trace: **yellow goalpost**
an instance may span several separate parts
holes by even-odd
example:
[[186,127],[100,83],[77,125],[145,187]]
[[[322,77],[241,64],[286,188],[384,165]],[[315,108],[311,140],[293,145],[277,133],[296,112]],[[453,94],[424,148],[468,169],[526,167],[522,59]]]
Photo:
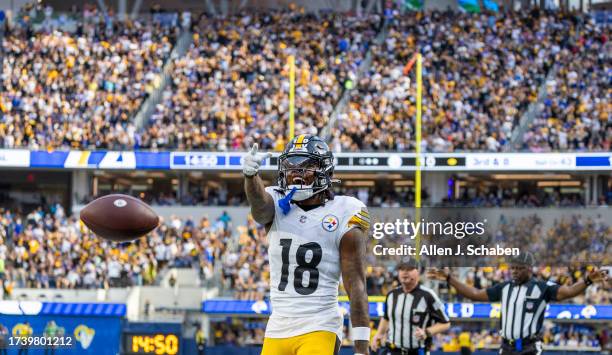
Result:
[[290,88],[289,93],[289,141],[293,139],[295,135],[295,120],[294,116],[295,104],[295,56],[292,55],[288,57],[289,75]]
[[[421,200],[421,161],[421,146],[422,134],[421,130],[422,122],[422,55],[418,52],[416,55],[416,75],[417,79],[416,98],[416,155],[415,188],[415,222],[419,222],[421,218],[420,216]],[[416,259],[420,261],[420,234],[418,230],[416,233],[416,251],[417,249]]]

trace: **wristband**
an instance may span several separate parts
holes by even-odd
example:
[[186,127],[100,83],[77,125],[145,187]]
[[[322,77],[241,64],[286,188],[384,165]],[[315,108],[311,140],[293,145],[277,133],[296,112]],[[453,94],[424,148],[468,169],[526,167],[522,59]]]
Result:
[[431,338],[432,336],[432,335],[428,328],[425,328],[425,333],[428,338]]
[[589,278],[588,274],[585,274],[584,279],[584,283],[585,281],[586,286],[589,286],[593,284],[593,281]]
[[450,271],[446,278],[446,282],[449,283],[450,281],[451,275]]
[[351,337],[353,341],[359,341],[357,340],[364,341],[369,341],[370,339],[370,333],[371,329],[368,327],[353,327],[351,331]]

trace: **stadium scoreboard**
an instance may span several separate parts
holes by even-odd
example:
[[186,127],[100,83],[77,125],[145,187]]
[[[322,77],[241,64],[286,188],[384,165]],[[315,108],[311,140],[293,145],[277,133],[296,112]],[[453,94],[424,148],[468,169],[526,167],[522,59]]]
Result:
[[126,333],[123,335],[124,339],[124,354],[127,355],[146,354],[171,355],[180,354],[181,351],[180,346],[179,336],[173,333],[159,332],[157,333]]
[[[242,169],[242,159],[246,152],[201,152],[167,151],[163,152],[143,151],[31,151],[20,149],[0,149],[0,167],[21,168],[64,169],[147,170],[186,170],[237,171]],[[425,153],[421,155],[420,165],[423,170],[430,171],[604,171],[612,171],[612,152],[600,153]],[[385,171],[392,172],[417,170],[415,153],[397,153],[363,152],[357,153],[343,152],[334,154],[336,162],[336,171]],[[277,169],[278,155],[276,152],[271,158],[262,164],[261,171],[272,171]]]

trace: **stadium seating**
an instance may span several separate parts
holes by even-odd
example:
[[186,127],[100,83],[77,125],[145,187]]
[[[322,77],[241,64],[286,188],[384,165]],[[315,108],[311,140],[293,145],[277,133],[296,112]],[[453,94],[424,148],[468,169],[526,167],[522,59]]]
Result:
[[187,55],[174,63],[172,84],[165,90],[163,100],[150,120],[151,125],[143,135],[141,147],[216,150],[244,150],[257,140],[261,148],[279,150],[284,147],[289,116],[288,85],[289,68],[286,63],[289,55],[296,55],[296,129],[302,132],[318,133],[328,121],[333,108],[341,93],[342,85],[355,71],[364,55],[378,23],[378,16],[358,19],[334,14],[325,15],[321,18],[296,12],[275,12],[266,14],[237,16],[221,20],[203,18],[193,36],[193,42]]
[[[6,35],[3,89],[0,98],[0,147],[116,149],[162,149],[243,150],[257,140],[263,149],[281,150],[285,142],[289,110],[288,55],[296,55],[296,130],[321,134],[345,89],[355,87],[331,134],[334,151],[414,151],[415,83],[414,70],[403,74],[405,65],[419,48],[424,57],[423,147],[426,152],[524,150],[538,151],[609,150],[612,125],[610,115],[610,94],[607,89],[609,62],[604,55],[609,45],[607,32],[586,16],[575,17],[539,12],[499,17],[438,12],[395,16],[388,22],[383,43],[374,47],[373,40],[380,30],[380,16],[355,17],[327,12],[317,17],[296,11],[245,14],[219,19],[202,18],[194,28],[192,44],[186,55],[172,60],[171,82],[164,90],[161,100],[141,131],[136,129],[134,117],[144,100],[159,86],[161,69],[171,50],[179,31],[155,22],[114,22],[112,30],[95,21],[96,15],[83,19],[75,33],[15,26]],[[548,95],[538,106],[537,114],[516,146],[511,146],[511,136],[529,105],[536,102],[540,85],[546,84]],[[357,69],[372,46],[373,61],[368,71],[356,82]],[[545,81],[552,70],[552,80]]]
[[533,14],[526,17],[508,14],[497,18],[480,15],[461,15],[449,13],[409,14],[392,19],[385,43],[375,51],[375,59],[369,73],[358,83],[358,90],[353,92],[349,106],[339,122],[339,130],[335,134],[335,145],[345,150],[384,150],[415,151],[415,136],[416,90],[414,68],[407,79],[404,67],[419,49],[424,56],[423,78],[424,82],[423,119],[424,150],[435,152],[464,151],[500,151],[510,149],[511,134],[521,116],[536,98],[537,92],[561,47],[566,36],[573,28],[569,18]]
[[[249,217],[246,222],[234,221],[226,213],[213,221],[203,216],[198,222],[191,218],[183,219],[173,216],[163,221],[160,227],[150,235],[135,242],[113,245],[92,235],[83,224],[73,217],[67,217],[59,204],[47,209],[39,208],[25,215],[8,210],[0,210],[0,259],[5,260],[1,271],[6,287],[71,288],[100,288],[155,284],[158,273],[167,266],[198,269],[202,280],[218,280],[218,286],[238,299],[262,299],[269,296],[268,244],[264,229]],[[495,234],[502,239],[530,245],[537,251],[540,262],[555,265],[559,256],[553,252],[569,246],[575,250],[586,250],[584,243],[590,243],[592,262],[605,261],[605,243],[599,245],[612,230],[605,220],[575,216],[558,220],[550,230],[543,229],[541,220],[534,216],[516,221],[505,221]],[[368,269],[367,286],[369,295],[383,294],[396,284],[393,267],[373,266]],[[509,269],[480,268],[462,272],[461,276],[471,283],[484,288],[509,277]],[[581,278],[583,269],[568,263],[568,267],[542,267],[538,276],[563,284],[571,283]],[[594,286],[586,296],[571,300],[578,303],[608,304],[612,301],[610,292]],[[441,294],[447,301],[456,301],[456,294],[446,292]],[[577,261],[585,256],[575,255]],[[220,278],[214,278],[215,273],[220,273]]]
[[225,249],[225,241],[229,236],[229,221],[211,221],[204,217],[197,223],[193,220],[181,220],[173,216],[147,237],[133,243],[113,244],[94,236],[77,218],[64,216],[62,207],[53,206],[55,211],[44,211],[40,208],[26,215],[6,210],[0,209],[0,258],[3,262],[0,272],[3,276],[5,289],[17,287],[52,288],[101,288],[134,286],[155,284],[159,271],[167,266],[176,267],[193,267],[200,270],[202,279],[210,279],[215,260],[219,260]]
[[[593,265],[610,265],[612,225],[607,215],[612,201],[608,156],[612,148],[609,24],[595,24],[597,14],[526,10],[522,1],[520,12],[470,14],[430,9],[459,1],[313,1],[307,9],[341,4],[355,11],[343,13],[320,9],[314,13],[275,1],[217,1],[189,4],[162,0],[162,4],[140,2],[121,4],[65,2],[60,14],[51,7],[62,2],[34,1],[15,12],[0,13],[0,168],[5,174],[0,181],[0,349],[17,334],[25,339],[48,333],[75,335],[72,353],[111,354],[129,350],[166,353],[259,354],[270,307],[270,246],[265,229],[250,216],[240,174],[243,152],[257,142],[262,151],[281,151],[289,139],[290,57],[295,56],[295,133],[329,134],[328,142],[334,152],[362,152],[337,156],[335,194],[354,196],[367,205],[374,224],[390,216],[412,214],[417,188],[422,186],[421,206],[464,216],[464,212],[490,217],[485,243],[525,247],[535,254],[538,266],[533,271],[536,278],[566,286],[583,279]],[[609,351],[608,320],[612,294],[607,286],[596,282],[578,296],[546,307],[543,336],[546,351],[570,353]],[[438,293],[453,324],[449,331],[433,336],[432,354],[459,351],[459,337],[469,337],[477,354],[497,354],[501,339],[497,329],[498,305],[468,301],[447,284],[423,277],[420,281]],[[84,204],[108,193],[136,194],[162,217],[158,229],[131,243],[114,244],[95,236],[77,217]],[[368,251],[366,281],[372,329],[381,318],[383,296],[398,285],[396,266],[402,255],[379,257]],[[467,266],[452,268],[457,280],[484,289],[512,278],[506,258],[485,257]],[[571,154],[498,154],[429,154],[417,164],[411,153],[415,151],[416,82],[414,54],[423,54],[423,152],[580,152]],[[385,232],[385,238],[369,240],[370,245],[395,246],[401,236]],[[346,318],[341,354],[354,354]],[[348,296],[340,281],[340,310],[348,317]],[[275,166],[265,163],[261,174],[267,186]],[[410,12],[400,7],[424,3],[428,11]],[[243,11],[250,6],[276,8],[265,12]],[[411,170],[425,165],[423,176]],[[427,256],[425,265],[437,264]]]
[[25,147],[32,149],[128,149],[137,145],[133,117],[145,99],[159,84],[161,67],[170,54],[177,34],[175,29],[150,22],[117,22],[110,29],[95,17],[81,23],[75,33],[58,30],[41,29],[37,31],[17,26],[7,33],[4,42],[5,52],[2,88],[0,92],[0,147],[9,148]]
[[534,121],[532,126],[525,136],[523,144],[525,148],[535,152],[544,151],[611,151],[612,145],[611,94],[609,88],[611,67],[609,57],[605,56],[610,51],[609,33],[602,27],[588,22],[582,28],[577,39],[571,43],[559,53],[556,75],[546,83],[548,96],[541,105],[541,113]]

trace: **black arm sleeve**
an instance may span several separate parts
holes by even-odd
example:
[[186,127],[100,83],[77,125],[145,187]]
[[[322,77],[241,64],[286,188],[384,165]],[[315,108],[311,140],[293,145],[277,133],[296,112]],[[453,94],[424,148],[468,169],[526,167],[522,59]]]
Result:
[[560,287],[561,286],[551,281],[549,281],[544,283],[541,287],[541,288],[545,290],[543,296],[546,301],[547,302],[556,301],[557,297],[557,294]]
[[507,285],[508,282],[502,282],[486,289],[486,291],[488,298],[490,302],[498,302],[501,300],[502,292],[503,288]]

